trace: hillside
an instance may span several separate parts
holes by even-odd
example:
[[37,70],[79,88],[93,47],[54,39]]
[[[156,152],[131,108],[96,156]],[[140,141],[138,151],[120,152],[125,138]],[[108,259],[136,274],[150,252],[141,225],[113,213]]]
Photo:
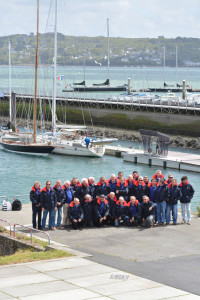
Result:
[[[200,39],[194,38],[186,38],[178,37],[174,39],[167,39],[161,36],[157,38],[110,38],[110,66],[163,66],[163,47],[166,46],[166,66],[174,67],[176,64],[176,59],[175,54],[177,45],[178,49],[178,67],[189,66],[200,66]],[[83,65],[84,57],[86,65],[107,65],[107,37],[80,37],[68,36],[58,33],[58,58],[57,63],[60,65]],[[16,65],[19,64],[34,64],[35,58],[36,37],[32,33],[29,35],[23,35],[21,34],[3,37],[0,37],[0,64],[4,65],[8,64],[8,40],[11,40],[12,54],[12,63]],[[53,60],[53,46],[54,42],[52,33],[45,34],[40,34],[39,38],[40,42],[39,55],[40,64],[52,64]]]

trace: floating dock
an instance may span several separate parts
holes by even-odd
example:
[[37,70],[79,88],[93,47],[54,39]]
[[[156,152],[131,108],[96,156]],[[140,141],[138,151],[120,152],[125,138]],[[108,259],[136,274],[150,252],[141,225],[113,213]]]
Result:
[[106,146],[106,149],[105,154],[119,157],[123,157],[124,161],[133,163],[144,164],[151,166],[157,166],[161,168],[171,168],[179,170],[187,171],[196,172],[200,173],[200,155],[196,154],[179,152],[171,151],[168,152],[168,156],[164,156],[145,154],[143,150],[141,150],[130,148],[126,148],[119,146]]

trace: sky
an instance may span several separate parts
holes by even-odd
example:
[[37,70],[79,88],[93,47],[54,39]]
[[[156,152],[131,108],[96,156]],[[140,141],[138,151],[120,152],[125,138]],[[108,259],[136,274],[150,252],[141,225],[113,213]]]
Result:
[[[68,35],[83,36],[107,36],[106,20],[109,18],[110,36],[116,37],[137,38],[147,38],[145,37],[155,38],[159,36],[164,36],[167,38],[174,38],[178,36],[185,37],[193,37],[200,38],[200,0],[58,0],[58,32]],[[0,36],[5,36],[13,34],[28,34],[31,32],[36,32],[36,10],[37,0],[0,0],[1,17],[0,26]],[[40,0],[40,32],[42,33],[53,30],[53,8],[55,0]]]

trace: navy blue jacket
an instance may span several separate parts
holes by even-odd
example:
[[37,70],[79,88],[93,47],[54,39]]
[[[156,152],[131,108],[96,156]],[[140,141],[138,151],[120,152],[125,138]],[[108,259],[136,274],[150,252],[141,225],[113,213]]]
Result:
[[173,187],[172,186],[171,184],[168,186],[170,194],[169,201],[168,200],[167,204],[172,205],[173,205],[177,204],[178,200],[180,200],[182,196],[182,194],[180,189],[177,185]]
[[181,181],[181,185],[180,183],[179,187],[181,191],[182,195],[180,202],[183,203],[187,203],[191,202],[191,200],[193,197],[195,191],[194,190],[191,184],[189,184],[189,181],[185,186]]
[[89,184],[89,190],[90,192],[89,193],[93,199],[95,197],[96,185],[94,184],[90,185],[92,184]]
[[128,195],[128,187],[126,183],[125,182],[122,186],[121,184],[120,181],[116,186],[116,193],[117,191],[119,192],[115,194],[117,195],[116,196],[118,200],[120,196],[123,196],[125,199]]
[[102,187],[101,182],[98,182],[96,186],[95,197],[98,196],[100,196],[102,194],[106,196],[107,195],[111,192],[111,188],[110,187],[107,183],[103,186]]
[[40,200],[40,194],[42,190],[40,188],[37,194],[37,192],[34,186],[33,186],[31,191],[30,194],[30,200],[32,203],[32,208],[34,208],[41,203]]
[[[146,203],[142,202],[142,218],[146,219],[148,216],[153,215],[155,216],[155,210],[154,206],[155,204],[153,202],[149,201]],[[150,207],[152,207],[152,210],[149,210]]]
[[109,212],[110,216],[114,217],[113,216],[114,212],[113,211],[115,207],[117,200],[116,195],[114,199],[115,200],[111,200],[109,196],[109,194],[106,198],[107,202],[108,200],[109,208]]
[[137,183],[137,181],[133,188],[133,196],[135,196],[138,201],[139,199],[140,204],[141,202],[142,204],[143,198],[144,195],[148,195],[148,187],[144,184],[139,187],[139,185]]
[[128,210],[129,216],[130,218],[134,217],[138,217],[136,218],[141,219],[142,217],[142,206],[139,202],[135,202],[134,205],[135,211],[134,215],[132,210],[133,209],[131,209],[133,205],[132,206],[131,200],[128,204]]
[[75,197],[77,197],[80,201],[81,205],[83,205],[85,198],[85,197],[88,193],[90,196],[91,191],[89,187],[90,186],[85,186],[81,184],[78,188],[76,192],[75,193]]
[[93,220],[93,200],[91,201],[84,201],[83,206],[84,215],[84,219],[86,223],[90,224],[90,222],[94,223],[92,222]]
[[114,218],[119,219],[117,218],[127,216],[129,215],[128,206],[125,200],[123,206],[120,205],[119,201],[117,201],[113,211],[113,214]]
[[53,188],[53,189],[56,194],[57,202],[59,202],[62,204],[57,207],[62,207],[63,203],[64,204],[66,197],[66,195],[64,189],[61,187],[59,190],[56,186],[56,184]]
[[41,203],[41,207],[47,209],[51,209],[55,207],[57,207],[57,200],[55,191],[51,188],[50,192],[51,193],[47,192],[46,186],[42,191],[40,197]]
[[96,201],[95,210],[95,219],[98,220],[105,216],[107,217],[109,214],[110,213],[108,201],[106,199],[104,202],[104,208],[102,214],[101,211],[101,204],[100,206],[101,202],[99,198],[97,202]]
[[161,202],[167,202],[169,200],[170,194],[168,187],[166,184],[161,185],[163,186],[158,186],[156,189],[155,194],[154,192],[155,201],[160,203]]
[[81,205],[79,203],[78,207],[75,206],[74,201],[72,201],[68,209],[68,216],[71,222],[73,222],[73,219],[79,220],[79,219],[83,220],[84,216],[83,209]]

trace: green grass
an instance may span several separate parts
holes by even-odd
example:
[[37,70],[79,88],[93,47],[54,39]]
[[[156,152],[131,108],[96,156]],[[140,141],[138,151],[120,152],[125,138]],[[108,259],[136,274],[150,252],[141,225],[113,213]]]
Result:
[[200,217],[200,204],[199,205],[198,204],[196,208],[197,212],[197,216]]
[[71,254],[61,250],[56,250],[37,252],[34,251],[29,249],[30,250],[19,250],[12,255],[6,256],[0,256],[0,265],[6,265],[13,264],[30,262],[35,261],[43,260],[56,259],[58,258],[69,257],[73,255]]

